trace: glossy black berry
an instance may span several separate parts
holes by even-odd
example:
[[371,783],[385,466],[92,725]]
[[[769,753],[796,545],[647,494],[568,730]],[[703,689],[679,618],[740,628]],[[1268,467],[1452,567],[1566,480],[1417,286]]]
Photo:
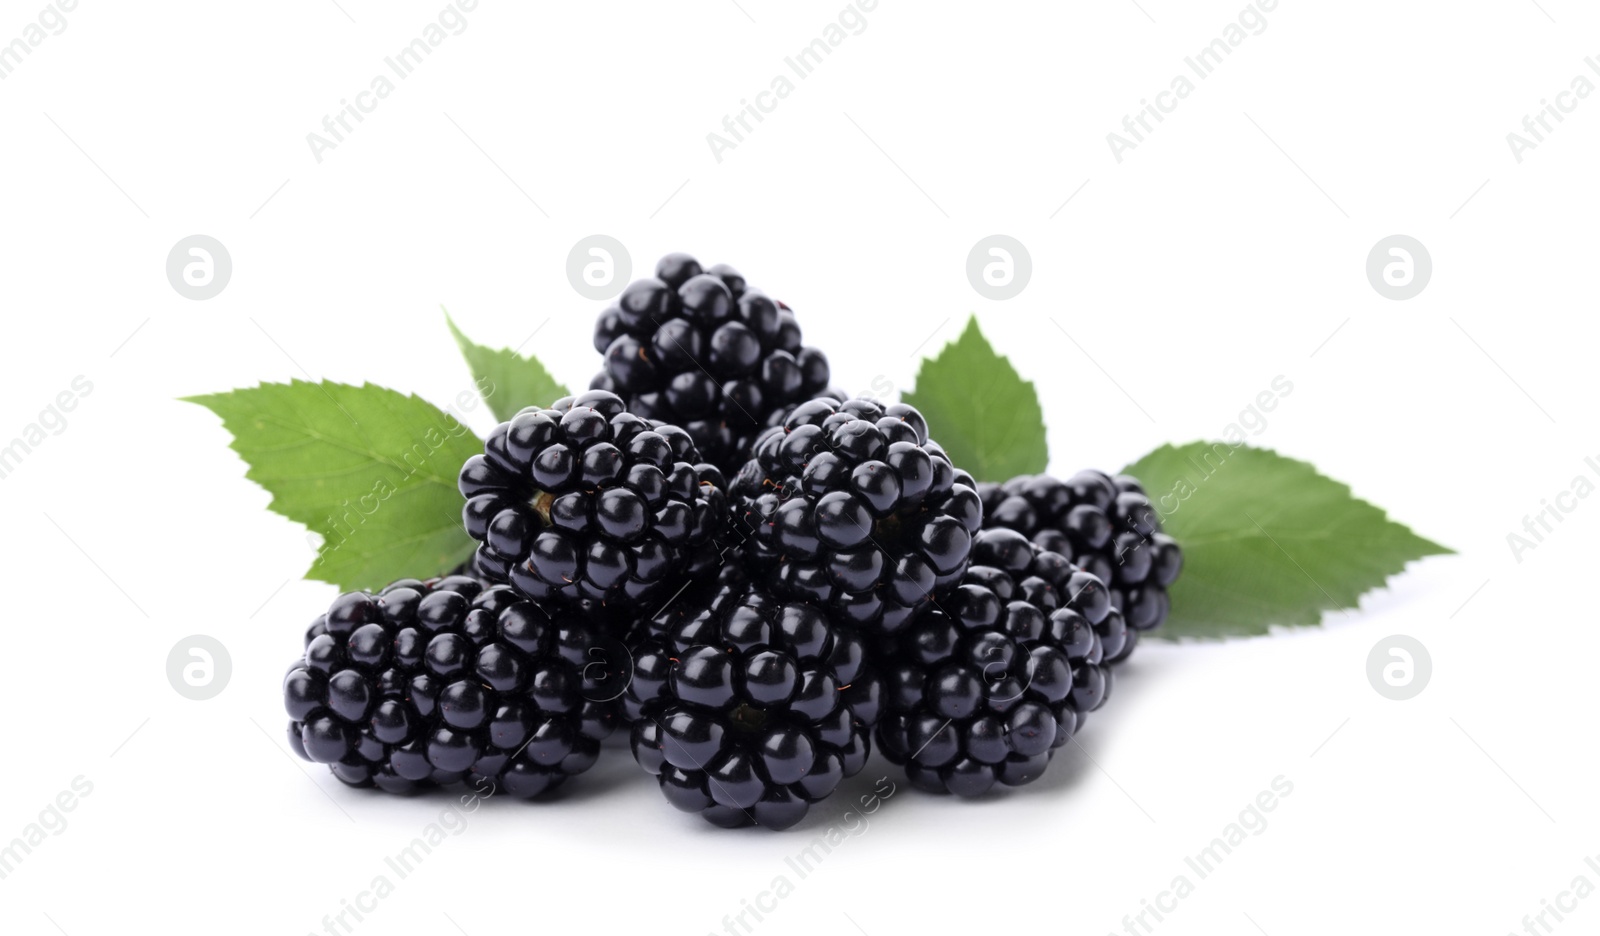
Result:
[[590,386],[620,394],[633,413],[686,428],[708,461],[730,475],[742,466],[759,431],[777,424],[794,404],[825,392],[831,370],[822,352],[801,345],[800,330],[790,309],[750,286],[735,269],[721,264],[705,269],[691,256],[679,253],[661,258],[654,277],[629,284],[615,305],[600,313],[595,332],[595,348],[605,356],[604,368]]
[[1115,616],[1102,583],[1061,556],[1041,550],[1012,531],[983,531],[975,538],[972,565],[936,608],[884,643],[886,710],[877,727],[880,748],[888,759],[904,766],[915,787],[969,797],[985,793],[997,784],[1017,786],[1038,778],[1055,750],[1069,742],[1089,713],[1105,702],[1111,681],[1099,628]]
[[292,748],[305,759],[328,764],[341,782],[399,792],[471,780],[477,790],[531,798],[593,765],[602,739],[612,732],[620,716],[620,680],[613,664],[624,655],[611,636],[621,625],[597,607],[581,602],[554,612],[504,585],[491,585],[470,576],[455,575],[426,581],[403,579],[378,592],[341,595],[306,633],[306,653],[284,677],[284,697]]
[[770,590],[788,599],[816,601],[842,622],[886,633],[898,632],[933,604],[937,593],[958,581],[967,567],[972,541],[981,524],[982,506],[969,475],[954,468],[943,449],[928,439],[925,419],[912,407],[902,404],[882,405],[872,400],[819,398],[796,407],[779,427],[765,433],[734,482],[735,530],[747,538],[742,547]]
[[496,582],[509,582],[529,598],[593,599],[622,610],[648,602],[677,587],[676,576],[697,574],[718,561],[712,538],[722,530],[726,516],[725,482],[719,470],[703,462],[685,430],[648,421],[625,411],[622,399],[607,391],[590,391],[543,408],[527,408],[489,434],[483,454],[470,457],[460,471],[459,488],[467,499],[462,515],[468,533],[480,542],[474,565],[480,574]]
[[1042,549],[1059,554],[1107,583],[1111,605],[1118,610],[1126,636],[1114,651],[1107,647],[1107,658],[1114,663],[1126,658],[1136,643],[1139,632],[1152,630],[1163,624],[1170,606],[1167,590],[1182,571],[1182,553],[1175,540],[1160,531],[1160,513],[1135,478],[1125,475],[1114,476],[1088,469],[1063,481],[1046,475],[1020,476],[1002,484],[985,483],[977,486],[984,505],[983,526],[987,529],[1005,529],[1020,533]]
[[624,704],[633,721],[632,746],[637,763],[657,777],[664,795],[674,805],[722,826],[758,825],[783,829],[801,820],[810,805],[830,795],[841,781],[863,769],[870,750],[869,733],[881,705],[881,684],[868,661],[861,637],[851,627],[834,624],[817,604],[784,602],[744,582],[743,572],[731,571],[689,590],[641,628],[634,650],[635,667]]

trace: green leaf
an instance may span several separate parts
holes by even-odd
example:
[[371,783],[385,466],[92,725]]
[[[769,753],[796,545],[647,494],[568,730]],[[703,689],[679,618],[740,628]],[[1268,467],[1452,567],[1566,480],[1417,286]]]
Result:
[[1023,380],[1007,358],[998,355],[981,333],[974,316],[957,340],[945,346],[936,358],[923,360],[913,389],[904,394],[905,402],[917,408],[928,421],[932,438],[945,448],[955,464],[969,471],[976,480],[1002,482],[1017,475],[1042,473],[1047,466],[1048,454],[1043,417],[1033,383]]
[[1184,553],[1184,570],[1169,592],[1172,612],[1158,636],[1213,638],[1267,633],[1271,625],[1304,626],[1319,624],[1324,610],[1355,607],[1363,593],[1381,586],[1413,560],[1453,552],[1388,519],[1383,510],[1353,496],[1348,486],[1318,473],[1311,465],[1264,449],[1198,441],[1182,446],[1163,445],[1123,471],[1140,479],[1162,518],[1163,529],[1177,540]]
[[479,391],[498,420],[505,421],[527,406],[547,406],[570,392],[552,376],[535,357],[524,357],[509,349],[495,349],[474,343],[461,332],[446,311],[447,323],[477,382]]
[[318,384],[299,380],[186,398],[215,412],[234,438],[230,446],[250,465],[245,475],[272,493],[271,509],[321,535],[325,539],[305,577],[335,584],[345,589],[375,588],[401,577],[427,577],[448,571],[470,556],[475,546],[462,527],[457,477],[464,460],[482,451],[481,442],[465,426],[423,399],[371,384],[356,386],[325,381]]

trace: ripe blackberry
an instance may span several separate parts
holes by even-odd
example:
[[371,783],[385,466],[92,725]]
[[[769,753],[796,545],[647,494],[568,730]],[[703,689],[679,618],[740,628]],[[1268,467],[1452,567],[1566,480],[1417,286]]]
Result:
[[725,828],[755,823],[775,830],[790,827],[804,816],[810,805],[830,795],[844,779],[862,770],[870,751],[870,729],[878,714],[881,686],[868,664],[864,642],[852,629],[833,624],[818,606],[784,602],[760,590],[722,580],[679,598],[679,607],[657,616],[637,652],[625,706],[636,715],[630,740],[637,763],[657,777],[662,792],[673,805]]
[[969,797],[989,791],[996,782],[1017,787],[1040,777],[1055,750],[1071,740],[1089,712],[1099,708],[1110,694],[1111,675],[1104,656],[1125,639],[1126,630],[1110,603],[1104,583],[1056,554],[1041,550],[1012,531],[983,531],[976,539],[972,566],[939,605],[886,645],[886,711],[877,728],[880,749],[890,761],[903,765],[915,787]]
[[688,583],[651,616],[635,622],[624,642],[630,665],[624,668],[627,684],[619,700],[622,720],[630,726],[640,718],[644,707],[658,699],[672,659],[677,655],[677,637],[691,621],[717,618],[745,597],[750,585],[748,572],[736,553],[731,553],[729,561],[719,568],[712,579]]
[[831,374],[827,359],[818,349],[802,346],[800,329],[790,308],[749,286],[737,271],[723,263],[705,269],[689,254],[674,253],[660,259],[653,277],[630,283],[613,306],[599,314],[594,345],[605,357],[604,368],[590,386],[619,393],[637,415],[685,427],[708,461],[730,474],[741,467],[758,432],[777,423],[792,405],[823,393]]
[[712,539],[723,527],[728,509],[722,473],[701,460],[687,432],[626,412],[622,399],[607,391],[590,391],[543,408],[527,408],[489,434],[483,454],[469,458],[460,471],[459,488],[467,500],[462,514],[467,532],[480,543],[475,568],[489,580],[512,583],[523,594],[539,600],[558,595],[605,602],[608,607],[629,607],[652,599],[682,575],[694,575],[718,560]]
[[[1135,632],[1152,630],[1163,624],[1170,606],[1167,590],[1182,570],[1182,553],[1175,540],[1161,532],[1159,514],[1136,479],[1126,475],[1113,477],[1101,471],[1085,470],[1064,482],[1046,475],[1015,477],[1002,485],[981,484],[977,487],[984,504],[984,528],[1015,530],[1045,549],[1066,556],[1074,563],[1103,579],[1111,589],[1112,602]],[[1136,634],[1120,658],[1131,650]]]
[[798,406],[781,425],[761,437],[752,457],[733,483],[736,520],[750,537],[744,549],[772,592],[790,599],[817,601],[841,621],[887,633],[896,632],[932,603],[935,592],[957,582],[967,567],[973,534],[981,527],[982,507],[970,476],[954,468],[943,449],[929,440],[926,422],[917,410],[905,404],[881,405],[867,398],[844,401],[822,398]]
[[471,779],[481,791],[483,779],[515,797],[533,797],[590,768],[598,757],[600,741],[615,729],[618,707],[588,670],[595,648],[605,642],[604,618],[586,606],[555,613],[501,585],[492,586],[465,575],[426,580],[400,579],[376,594],[357,592],[341,595],[307,630],[304,657],[291,667],[283,682],[291,748],[304,759],[329,764],[334,775],[349,785],[404,792]]

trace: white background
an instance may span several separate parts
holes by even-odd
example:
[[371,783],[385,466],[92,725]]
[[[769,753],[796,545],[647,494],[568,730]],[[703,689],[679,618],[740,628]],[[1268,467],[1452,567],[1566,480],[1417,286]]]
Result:
[[[0,275],[7,340],[0,376],[0,440],[19,432],[80,374],[94,391],[0,486],[6,562],[0,842],[18,834],[80,774],[94,790],[0,885],[5,933],[118,933],[136,919],[169,933],[318,932],[446,803],[351,791],[284,748],[279,678],[332,587],[298,579],[311,558],[301,529],[267,511],[215,416],[176,397],[296,376],[382,383],[445,403],[471,384],[438,311],[442,303],[480,343],[527,346],[573,387],[595,371],[591,302],[567,284],[564,258],[580,236],[605,232],[629,247],[637,275],[670,249],[732,263],[793,306],[845,389],[912,384],[917,359],[955,336],[969,312],[1041,391],[1055,471],[1124,465],[1160,442],[1217,436],[1277,374],[1295,385],[1255,442],[1307,460],[1458,555],[1428,560],[1320,628],[1214,645],[1143,644],[1079,740],[1033,787],[975,804],[901,791],[803,881],[783,864],[893,767],[880,760],[790,833],[726,832],[670,809],[619,747],[555,803],[490,802],[355,928],[358,933],[714,932],[784,872],[796,884],[760,932],[1117,931],[1278,775],[1295,784],[1269,822],[1155,928],[1159,934],[1509,933],[1570,884],[1600,847],[1593,783],[1593,543],[1600,505],[1587,500],[1519,564],[1505,538],[1600,455],[1592,408],[1599,99],[1589,98],[1518,164],[1504,137],[1600,56],[1600,14],[1573,0],[1456,5],[1286,1],[1140,146],[1116,162],[1104,138],[1239,14],[1240,0],[936,5],[887,0],[739,146],[714,160],[705,137],[837,17],[841,1],[555,4],[487,0],[342,145],[314,160],[305,138],[437,15],[440,1],[124,4],[87,0],[0,84]],[[1367,651],[1391,633],[1413,634],[1432,651],[1434,680],[1414,701],[1385,701],[1366,682]],[[181,699],[163,672],[169,648],[188,634],[212,634],[232,652],[232,683],[211,702]],[[1434,279],[1417,299],[1387,301],[1366,282],[1365,256],[1379,237],[1417,236],[1433,255]],[[213,300],[182,299],[164,277],[171,245],[195,232],[218,237],[233,254],[233,281]],[[1027,244],[1035,275],[1017,299],[987,302],[965,280],[967,250],[993,232]],[[3,0],[0,43],[20,36],[42,2]],[[1557,930],[1594,932],[1600,900],[1589,898]]]

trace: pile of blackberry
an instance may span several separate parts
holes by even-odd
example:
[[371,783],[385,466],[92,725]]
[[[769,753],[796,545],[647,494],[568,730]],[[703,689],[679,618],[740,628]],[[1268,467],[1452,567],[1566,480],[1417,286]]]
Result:
[[709,462],[732,474],[742,466],[755,435],[776,423],[793,405],[827,390],[832,372],[822,352],[802,344],[801,331],[790,308],[748,284],[735,269],[722,263],[706,269],[690,255],[676,252],[660,259],[654,277],[632,282],[599,317],[593,342],[606,361],[590,388],[611,391],[623,397],[632,413],[685,428]]
[[606,363],[589,391],[523,410],[495,428],[459,472],[463,525],[478,549],[454,574],[342,595],[312,625],[283,685],[291,748],[348,784],[403,794],[462,782],[518,797],[539,797],[594,765],[609,734],[624,725],[633,757],[672,805],[720,826],[791,827],[868,766],[872,743],[920,789],[972,797],[1034,781],[1111,695],[1113,666],[1164,619],[1183,557],[1135,479],[1083,471],[1063,482],[1044,475],[980,484],[950,458],[917,408],[830,392],[828,359],[802,342],[794,314],[723,265],[704,268],[688,254],[670,254],[599,316],[594,340]]
[[1061,554],[1110,585],[1113,606],[1121,612],[1134,634],[1119,659],[1131,651],[1139,632],[1154,630],[1164,622],[1170,607],[1167,590],[1182,570],[1182,552],[1174,539],[1161,532],[1159,513],[1136,479],[1128,475],[1112,476],[1098,470],[1084,470],[1063,481],[1047,475],[1021,476],[1001,484],[987,483],[977,485],[984,507],[983,527],[1016,531],[1046,550]]

